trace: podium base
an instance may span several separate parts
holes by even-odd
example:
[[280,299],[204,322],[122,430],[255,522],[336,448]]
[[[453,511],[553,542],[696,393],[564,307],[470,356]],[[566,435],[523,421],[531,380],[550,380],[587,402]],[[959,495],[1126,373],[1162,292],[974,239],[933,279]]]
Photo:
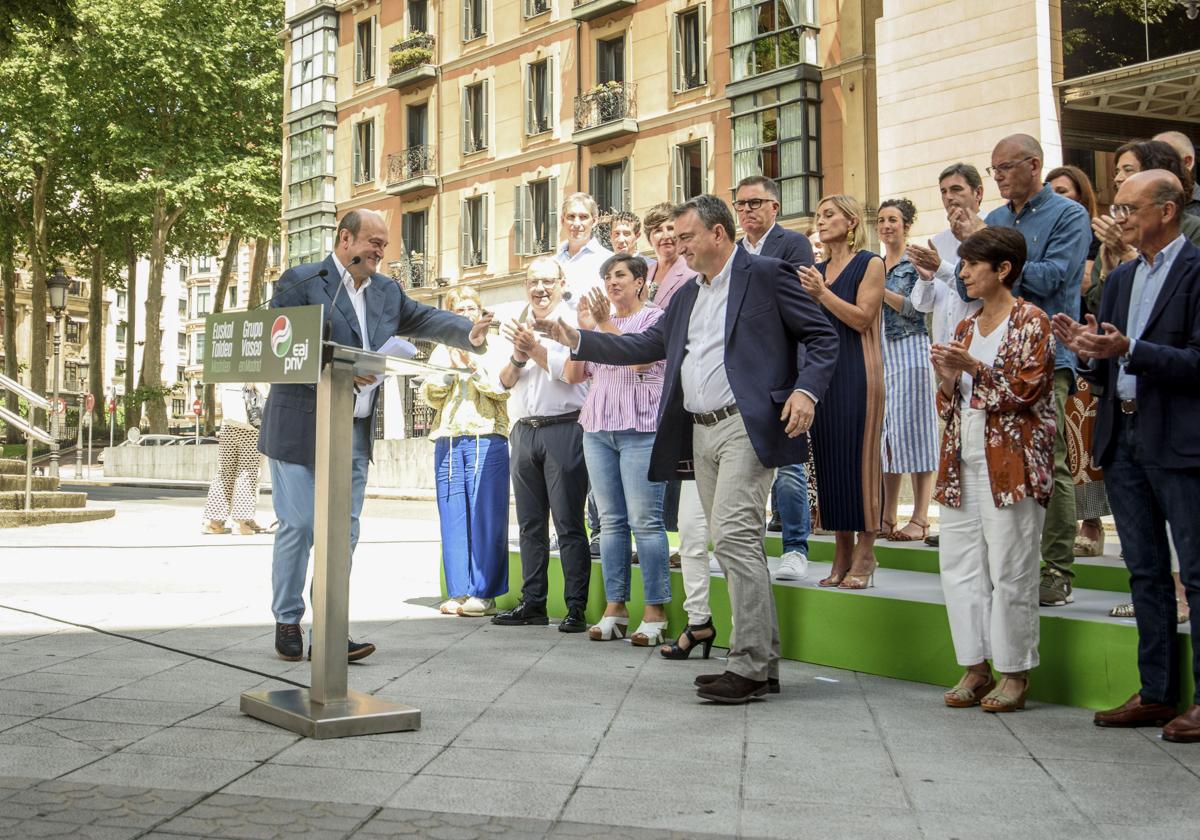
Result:
[[311,701],[308,688],[271,691],[242,693],[240,700],[240,712],[313,739],[323,739],[416,730],[420,728],[421,710],[371,695],[349,690],[345,702],[325,705]]

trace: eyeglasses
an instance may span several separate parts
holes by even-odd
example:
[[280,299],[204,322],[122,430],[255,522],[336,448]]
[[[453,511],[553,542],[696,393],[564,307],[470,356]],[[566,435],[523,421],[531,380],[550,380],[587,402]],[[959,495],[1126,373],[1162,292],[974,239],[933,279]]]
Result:
[[739,213],[746,210],[755,211],[759,210],[764,203],[768,201],[776,203],[773,199],[754,198],[754,199],[737,200],[732,203],[734,207]]
[[988,166],[986,169],[987,176],[992,177],[1001,172],[1006,173],[1010,171],[1022,163],[1033,159],[1033,156],[1028,156],[1018,160],[1002,163],[995,166]]
[[1128,218],[1148,206],[1159,206],[1158,203],[1153,202],[1141,205],[1127,204],[1116,204],[1110,205],[1110,215],[1114,220],[1119,222],[1128,220]]
[[536,288],[539,286],[544,286],[548,288],[552,288],[560,282],[560,278],[527,278],[525,285],[529,288]]

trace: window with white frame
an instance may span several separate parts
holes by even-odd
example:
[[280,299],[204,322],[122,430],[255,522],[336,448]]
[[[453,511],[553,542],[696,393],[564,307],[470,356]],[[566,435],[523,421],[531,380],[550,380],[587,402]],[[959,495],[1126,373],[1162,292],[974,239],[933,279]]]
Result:
[[625,159],[616,162],[593,165],[589,172],[589,191],[602,213],[631,210],[629,175],[630,171],[629,160]]
[[372,16],[364,20],[358,22],[356,26],[355,51],[355,80],[357,84],[373,79],[376,73],[375,69],[376,59],[376,17]]
[[353,183],[357,185],[372,182],[375,178],[375,119],[360,121],[354,128],[353,159],[352,163],[353,175]]
[[429,33],[427,0],[408,0],[407,6],[408,16],[408,24],[407,33],[410,35],[416,33]]
[[487,33],[486,18],[486,0],[463,0],[462,13],[462,41],[467,42],[482,37]]
[[550,252],[555,248],[558,228],[557,201],[558,188],[557,178],[553,177],[516,186],[514,209],[515,222],[514,227],[515,250],[518,255],[528,256]]
[[553,130],[554,115],[552,58],[545,59],[528,64],[525,76],[525,130],[527,136],[532,136]]
[[336,79],[337,15],[332,13],[311,18],[291,28],[290,110],[295,111],[323,101],[332,103],[336,101]]
[[674,37],[675,91],[684,91],[703,86],[707,82],[706,65],[706,5],[700,4],[677,13],[674,17]]
[[673,196],[676,204],[682,203],[707,192],[707,140],[703,138],[693,142],[677,145],[674,150],[673,161]]
[[818,23],[816,0],[733,0],[731,7],[732,21],[731,44],[733,82],[801,63],[818,65]]
[[603,84],[609,82],[616,82],[623,83],[625,79],[625,37],[623,33],[617,37],[596,41],[597,69],[596,84]]
[[820,156],[819,82],[805,81],[764,89],[748,95],[735,97],[731,101],[731,118],[733,138],[733,179],[735,183],[748,175],[764,175],[777,181],[781,194],[780,216],[789,217],[812,214],[822,192]]
[[488,242],[487,195],[465,198],[462,203],[460,225],[461,229],[460,262],[463,267],[473,267],[485,265],[488,259]]
[[462,112],[463,122],[462,131],[463,135],[462,150],[464,154],[471,154],[488,148],[488,104],[489,82],[485,80],[465,87],[463,91],[463,103]]
[[551,5],[551,0],[524,0],[524,18],[529,19],[544,14],[550,11]]

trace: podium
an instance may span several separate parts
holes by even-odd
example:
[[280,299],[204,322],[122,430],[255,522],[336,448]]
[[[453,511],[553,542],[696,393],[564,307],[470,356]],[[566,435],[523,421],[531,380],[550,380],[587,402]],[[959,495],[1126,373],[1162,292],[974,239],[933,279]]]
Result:
[[240,712],[315,739],[415,730],[421,726],[421,710],[385,699],[347,689],[347,656],[350,553],[352,429],[354,400],[354,376],[405,374],[453,373],[452,369],[424,364],[320,340],[323,317],[322,305],[208,315],[204,381],[209,382],[264,382],[317,385],[314,519],[313,638],[310,688],[242,693]]

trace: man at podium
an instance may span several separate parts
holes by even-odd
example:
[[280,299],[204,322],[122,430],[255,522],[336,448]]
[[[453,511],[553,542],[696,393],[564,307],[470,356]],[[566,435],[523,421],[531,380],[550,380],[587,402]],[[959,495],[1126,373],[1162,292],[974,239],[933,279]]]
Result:
[[[388,243],[388,228],[382,216],[372,211],[354,210],[344,214],[337,229],[334,250],[323,262],[300,265],[282,274],[271,304],[274,308],[323,304],[330,341],[344,345],[377,351],[390,337],[398,335],[421,338],[477,353],[485,349],[490,312],[473,324],[467,318],[412,301],[390,277],[376,272]],[[298,661],[303,655],[303,636],[300,623],[306,609],[302,592],[313,542],[315,469],[316,387],[310,384],[280,384],[273,387],[264,409],[258,448],[269,460],[274,511],[279,524],[274,540],[272,574],[272,610],[276,620],[275,649],[281,660]],[[366,387],[373,379],[356,377],[352,449],[351,554],[356,546],[371,454],[378,389]],[[375,645],[348,640],[348,660],[354,661],[374,653]]]

